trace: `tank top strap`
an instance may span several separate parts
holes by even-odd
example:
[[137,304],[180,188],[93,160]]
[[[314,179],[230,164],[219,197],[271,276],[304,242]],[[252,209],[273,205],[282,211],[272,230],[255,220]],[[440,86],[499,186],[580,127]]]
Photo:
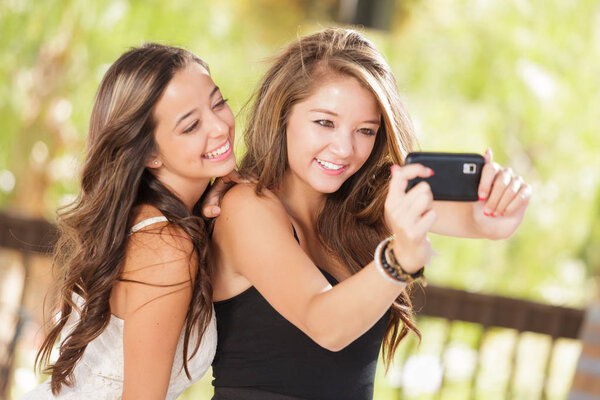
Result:
[[293,230],[293,234],[296,241],[300,244],[300,242],[299,237],[295,228],[292,222],[291,225]]
[[168,222],[168,219],[164,216],[156,216],[158,217],[154,217],[143,220],[133,226],[130,230],[129,234],[132,234],[152,224],[160,222]]

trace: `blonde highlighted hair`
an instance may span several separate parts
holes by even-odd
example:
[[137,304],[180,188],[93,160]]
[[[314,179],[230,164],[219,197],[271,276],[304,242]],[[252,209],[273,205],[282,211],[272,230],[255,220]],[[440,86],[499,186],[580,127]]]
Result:
[[[54,266],[59,272],[57,309],[58,313],[49,323],[49,330],[36,358],[36,366],[46,365],[44,372],[51,375],[52,394],[59,394],[63,385],[72,386],[76,363],[81,359],[88,344],[105,330],[111,318],[110,301],[111,290],[116,282],[123,279],[122,268],[133,207],[144,204],[154,206],[168,219],[171,227],[177,228],[190,238],[195,254],[190,254],[190,262],[197,259],[198,265],[196,275],[189,278],[194,283],[184,329],[184,369],[189,378],[187,360],[197,352],[199,341],[190,347],[190,339],[195,331],[201,338],[212,317],[212,289],[209,269],[206,261],[208,237],[206,223],[199,215],[199,202],[191,214],[184,204],[144,166],[158,149],[154,137],[155,122],[154,107],[174,75],[189,65],[196,63],[208,69],[208,65],[193,53],[179,48],[150,43],[128,51],[112,64],[104,76],[98,90],[90,119],[87,152],[81,176],[80,192],[75,201],[67,207],[58,210],[57,220],[60,236],[54,252]],[[52,351],[72,312],[79,312],[80,318],[68,335],[60,341],[57,361],[49,365]],[[73,300],[75,294],[83,299],[83,307],[78,307]]]

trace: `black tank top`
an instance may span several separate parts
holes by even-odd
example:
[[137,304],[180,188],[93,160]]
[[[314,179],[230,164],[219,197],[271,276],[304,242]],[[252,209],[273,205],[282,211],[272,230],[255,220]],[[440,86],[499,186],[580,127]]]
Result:
[[[335,352],[324,349],[277,312],[253,286],[240,294],[230,299],[214,303],[217,321],[218,341],[216,355],[212,365],[215,390],[214,400],[279,399],[367,400],[373,397],[374,380],[378,356],[389,318],[389,311],[368,331],[341,351]],[[320,270],[333,287],[337,282],[329,273]]]

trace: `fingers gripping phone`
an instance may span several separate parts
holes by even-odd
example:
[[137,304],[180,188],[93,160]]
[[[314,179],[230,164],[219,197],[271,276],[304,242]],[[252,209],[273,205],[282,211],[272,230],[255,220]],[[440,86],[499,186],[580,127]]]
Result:
[[408,154],[405,160],[405,164],[418,163],[430,168],[434,171],[434,175],[427,178],[417,178],[413,179],[408,182],[407,191],[422,181],[426,181],[430,185],[433,195],[434,200],[459,201],[478,201],[478,188],[481,176],[482,169],[485,162],[483,156],[475,153],[454,153],[432,152],[413,152]]

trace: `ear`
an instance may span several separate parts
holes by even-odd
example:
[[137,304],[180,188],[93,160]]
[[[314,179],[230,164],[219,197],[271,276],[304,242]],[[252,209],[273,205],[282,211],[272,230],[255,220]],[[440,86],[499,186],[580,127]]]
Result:
[[162,166],[162,162],[156,157],[152,157],[145,164],[147,168],[156,169],[161,167]]

